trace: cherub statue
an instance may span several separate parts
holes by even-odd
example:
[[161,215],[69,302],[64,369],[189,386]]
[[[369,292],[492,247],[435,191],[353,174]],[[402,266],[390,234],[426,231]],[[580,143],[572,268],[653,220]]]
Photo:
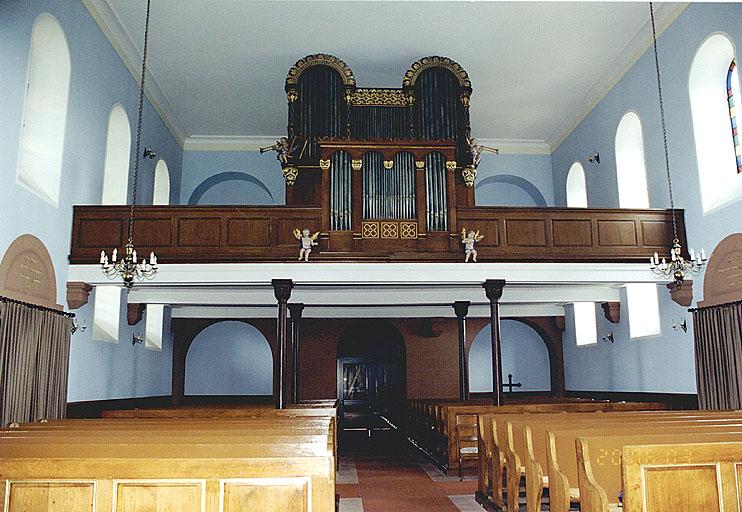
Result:
[[274,145],[260,148],[260,152],[261,154],[267,151],[275,151],[277,154],[277,158],[282,165],[282,166],[288,163],[289,156],[292,148],[289,139],[286,137],[281,137]]
[[481,145],[478,142],[476,138],[466,136],[467,143],[471,157],[472,161],[472,166],[476,168],[481,160],[481,156],[484,151],[493,152],[491,153],[499,154],[499,149]]
[[465,228],[461,231],[462,244],[464,244],[466,257],[465,258],[465,262],[469,261],[470,257],[472,257],[473,261],[477,263],[477,256],[476,243],[482,240],[485,237],[478,231],[469,231],[467,232]]
[[298,260],[308,261],[309,256],[312,251],[312,247],[319,244],[315,241],[319,235],[319,231],[311,235],[309,229],[304,228],[302,231],[297,228],[293,232],[296,239],[300,241],[300,251]]

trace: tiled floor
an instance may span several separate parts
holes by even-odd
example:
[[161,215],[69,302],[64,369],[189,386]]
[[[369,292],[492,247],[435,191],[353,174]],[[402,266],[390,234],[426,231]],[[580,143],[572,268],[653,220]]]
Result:
[[341,456],[339,470],[337,476],[337,491],[340,496],[340,512],[415,512],[419,511],[452,512],[471,512],[484,510],[475,501],[476,478],[468,475],[462,483],[454,476],[448,476],[413,452],[398,454]]

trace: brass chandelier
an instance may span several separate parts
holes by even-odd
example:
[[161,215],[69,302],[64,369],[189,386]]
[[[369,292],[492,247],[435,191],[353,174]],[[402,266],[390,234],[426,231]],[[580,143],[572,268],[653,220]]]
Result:
[[133,239],[134,227],[134,217],[137,201],[138,175],[140,158],[155,158],[155,153],[145,147],[144,154],[140,156],[145,77],[148,43],[148,37],[150,13],[150,4],[151,0],[147,0],[143,52],[139,93],[136,141],[130,211],[128,222],[128,241],[120,258],[116,248],[113,249],[110,261],[105,251],[101,251],[100,263],[102,272],[110,279],[120,278],[126,288],[131,288],[135,280],[153,279],[158,269],[157,259],[154,252],[150,252],[148,262],[146,256],[139,260]]
[[650,10],[653,44],[661,123],[663,133],[664,153],[673,229],[673,244],[669,251],[670,262],[664,256],[660,258],[656,251],[650,258],[650,270],[656,275],[666,278],[671,277],[674,281],[677,288],[681,287],[688,274],[699,274],[707,259],[704,248],[697,253],[691,248],[689,253],[690,259],[686,260],[682,254],[682,247],[678,238],[676,218],[672,188],[667,137],[661,83],[661,79],[657,47],[657,39],[653,3],[649,3]]

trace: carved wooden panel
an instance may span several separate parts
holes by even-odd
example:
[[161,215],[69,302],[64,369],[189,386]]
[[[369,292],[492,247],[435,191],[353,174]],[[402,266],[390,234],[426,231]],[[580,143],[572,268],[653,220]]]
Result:
[[[475,221],[470,224],[465,224],[460,221],[461,228],[459,234],[462,229],[478,231],[484,238],[479,242],[477,244],[477,248],[486,247],[497,247],[500,243],[500,222],[497,218],[490,220],[479,220]],[[462,240],[457,239],[458,243]]]
[[140,512],[144,510],[170,510],[182,512],[199,512],[203,511],[202,502],[205,497],[205,482],[187,480],[183,481],[173,480],[146,480],[144,481],[120,481],[114,483],[115,505],[112,512]]
[[26,302],[40,305],[56,309],[63,309],[56,301],[56,277],[53,264],[45,245],[36,236],[25,234],[15,239],[7,249],[0,264],[0,295]]
[[713,251],[708,261],[703,284],[704,298],[703,302],[699,302],[699,306],[708,306],[742,300],[742,233],[735,233],[724,238]]
[[667,221],[655,221],[641,220],[641,227],[643,243],[646,246],[656,246],[663,247],[663,238],[664,234],[672,230],[672,223]]
[[134,226],[134,238],[137,246],[150,247],[168,245],[171,243],[172,235],[172,223],[170,219],[146,219],[137,220]]
[[601,246],[636,246],[637,242],[636,223],[632,220],[598,220],[598,238]]
[[510,219],[505,219],[505,233],[507,245],[511,246],[530,247],[546,247],[547,243],[547,232],[545,220],[541,219],[530,220]]
[[229,219],[227,231],[227,245],[232,246],[267,246],[270,242],[270,219],[243,219]]
[[564,220],[556,219],[552,221],[552,234],[553,242],[555,247],[588,247],[593,245],[592,230],[592,223],[590,219],[586,219]]
[[58,512],[78,511],[83,512],[94,510],[95,487],[93,481],[10,481],[6,496],[6,511],[11,512],[33,511]]
[[90,247],[101,248],[116,247],[124,237],[125,223],[125,219],[96,219],[82,219],[79,226],[79,236],[78,240],[81,247]]
[[312,233],[318,232],[321,228],[319,219],[307,218],[292,218],[290,219],[282,219],[277,222],[277,234],[278,238],[276,243],[279,245],[289,245],[293,247],[298,247],[299,242],[295,237],[293,233],[295,228],[302,230],[306,228]]
[[[645,512],[660,512],[670,510],[724,511],[719,491],[722,487],[718,481],[717,467],[714,463],[705,465],[695,465],[662,467],[645,467],[644,472],[644,489],[646,504]],[[693,482],[693,492],[679,492],[678,490],[688,485],[689,482]]]
[[256,478],[222,481],[222,498],[224,505],[223,512],[236,512],[248,510],[258,510],[257,506],[265,506],[270,504],[272,510],[277,510],[289,512],[306,512],[310,510],[309,497],[310,484],[308,478],[296,477],[298,478]]
[[178,223],[178,245],[186,247],[214,247],[218,246],[221,239],[221,225],[219,219],[211,218],[181,218]]

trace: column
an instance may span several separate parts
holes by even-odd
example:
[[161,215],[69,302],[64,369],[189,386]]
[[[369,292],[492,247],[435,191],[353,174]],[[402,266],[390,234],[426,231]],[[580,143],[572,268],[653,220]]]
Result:
[[457,219],[456,179],[457,161],[446,161],[446,189],[448,205],[448,217],[447,221],[448,225],[448,231],[455,234],[458,230]]
[[490,316],[492,356],[493,392],[493,405],[502,405],[502,375],[501,352],[499,303],[505,284],[505,280],[487,280],[483,283],[483,287],[490,302]]
[[290,297],[293,286],[292,280],[288,279],[273,279],[272,283],[274,290],[274,294],[278,302],[277,337],[277,343],[274,364],[277,368],[276,408],[281,409],[285,408],[289,398],[286,380],[288,363],[287,344],[287,304]]
[[292,327],[292,341],[291,345],[292,361],[292,383],[291,387],[292,395],[292,403],[299,403],[299,366],[300,322],[305,304],[299,303],[288,304]]
[[362,196],[363,176],[361,171],[362,169],[362,159],[351,159],[351,191],[352,195],[351,198],[352,202],[351,207],[351,229],[353,233],[362,233],[362,216],[363,200]]
[[459,346],[459,399],[465,401],[469,399],[468,366],[468,360],[466,356],[466,331],[465,320],[470,305],[470,301],[455,301],[453,306],[457,319],[458,326]]
[[330,174],[331,160],[320,159],[319,164],[321,171],[321,188],[320,197],[322,198],[321,203],[322,214],[321,215],[321,233],[325,234],[329,232],[331,227],[331,221],[330,217],[331,213],[331,178]]

